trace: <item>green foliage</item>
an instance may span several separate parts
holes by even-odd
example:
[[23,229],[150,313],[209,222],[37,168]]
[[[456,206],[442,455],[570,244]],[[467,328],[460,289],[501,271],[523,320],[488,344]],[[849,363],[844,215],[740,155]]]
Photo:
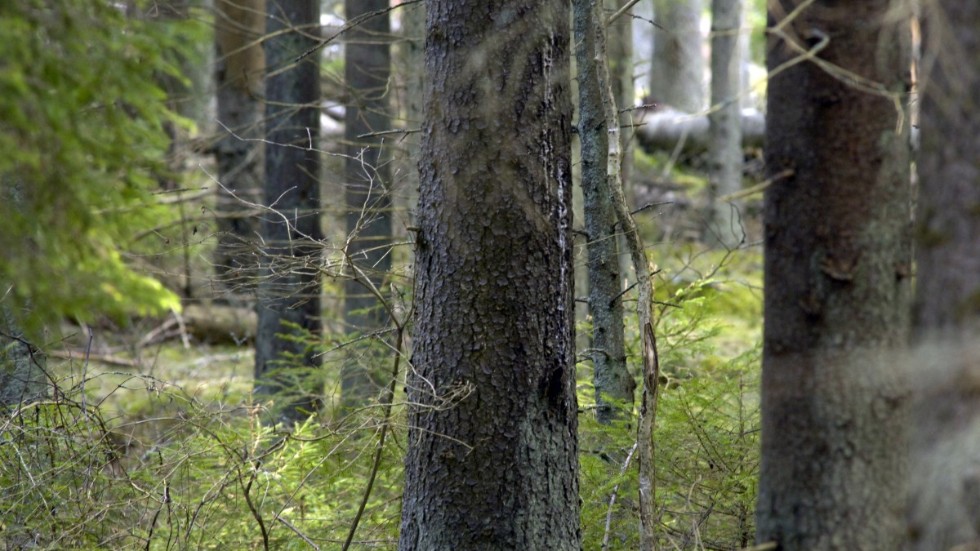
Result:
[[173,26],[127,17],[116,4],[94,0],[28,0],[0,3],[0,149],[5,152],[0,158],[0,249],[0,280],[6,284],[1,292],[21,310],[27,305],[34,309],[31,326],[63,316],[88,320],[100,314],[149,313],[179,307],[176,297],[154,280],[131,271],[118,245],[139,230],[149,227],[164,215],[151,193],[165,169],[164,158],[169,142],[166,124],[187,125],[167,110],[165,93],[158,84],[162,78],[182,79],[174,62],[188,38]]
[[663,389],[660,400],[656,436],[657,446],[658,504],[661,511],[662,537],[684,549],[694,548],[735,549],[750,545],[754,534],[753,521],[758,471],[760,417],[757,392],[759,351],[753,350],[721,366]]
[[[656,257],[661,262],[655,297],[658,305],[657,332],[661,370],[660,398],[655,436],[657,471],[657,504],[661,523],[657,531],[662,549],[738,549],[751,544],[759,451],[759,417],[758,386],[761,330],[760,253],[750,250],[729,253],[682,245],[672,246]],[[605,539],[609,549],[637,549],[639,544],[635,453],[630,457],[636,440],[637,411],[632,417],[612,425],[601,425],[590,415],[582,415],[580,425],[582,523],[585,549],[601,549]],[[640,373],[635,316],[627,317],[627,329],[631,373]],[[594,403],[590,369],[579,369],[579,402],[586,412]]]
[[[364,490],[377,440],[375,411],[329,426],[312,419],[288,432],[260,424],[260,409],[246,402],[231,406],[198,400],[180,388],[150,377],[130,376],[113,391],[119,403],[143,396],[142,414],[136,417],[118,416],[112,412],[112,400],[85,400],[81,382],[64,381],[54,400],[23,405],[0,415],[0,538],[9,545],[27,541],[42,549],[93,548],[138,549],[308,549],[304,536],[324,548],[337,548],[346,536]],[[371,540],[381,547],[390,547],[397,534],[402,459],[397,446],[387,446],[356,540]]]

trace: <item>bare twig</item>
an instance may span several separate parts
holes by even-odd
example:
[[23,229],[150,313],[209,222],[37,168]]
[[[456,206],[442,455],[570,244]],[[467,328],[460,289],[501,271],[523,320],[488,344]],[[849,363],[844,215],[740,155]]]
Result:
[[[618,116],[607,60],[605,30],[604,25],[599,24],[594,27],[599,80],[604,97],[603,106],[609,137],[609,153],[607,159],[607,172],[615,210],[629,247],[639,288],[639,298],[637,305],[642,347],[643,389],[637,433],[637,442],[639,453],[639,494],[641,529],[640,548],[644,551],[653,551],[655,547],[655,530],[656,520],[655,499],[656,481],[655,476],[653,430],[655,423],[659,369],[659,361],[653,322],[653,283],[652,276],[639,231],[626,203],[621,176],[621,158]],[[601,3],[596,1],[592,3],[597,22]]]
[[378,442],[376,447],[369,479],[357,511],[352,521],[348,535],[342,547],[342,551],[348,550],[354,538],[357,528],[373,489],[373,485],[379,470],[385,443],[390,424],[390,420],[402,354],[402,350],[404,342],[404,320],[398,319],[392,306],[384,298],[375,286],[351,263],[357,279],[362,281],[365,285],[385,307],[396,326],[396,332],[394,348],[394,358],[390,382],[384,397],[384,406],[383,417]]
[[292,524],[285,519],[278,515],[275,516],[276,520],[292,531],[296,534],[315,550],[318,551],[320,550],[320,546],[318,545],[302,532]]
[[[620,484],[618,482],[613,488],[609,501],[605,522],[604,533],[602,541],[602,551],[608,550],[612,519],[614,507],[617,500],[618,492]],[[633,444],[620,470],[620,477],[624,474],[629,467],[637,447],[638,442]]]
[[630,10],[633,6],[637,4],[641,0],[631,0],[621,8],[607,19],[605,20],[604,24],[608,26],[615,22],[619,18]]

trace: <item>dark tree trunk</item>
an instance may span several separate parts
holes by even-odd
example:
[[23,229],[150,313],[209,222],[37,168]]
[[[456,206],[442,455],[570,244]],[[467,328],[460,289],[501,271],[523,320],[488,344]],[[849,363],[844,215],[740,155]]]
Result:
[[416,272],[416,317],[412,368],[407,384],[411,408],[400,546],[401,550],[535,549],[576,550],[580,548],[572,311],[572,270],[569,63],[568,8],[562,0],[433,0],[427,3],[426,71]]
[[980,474],[975,463],[980,454],[980,405],[976,385],[980,378],[976,333],[980,316],[980,142],[980,111],[975,100],[980,81],[980,4],[942,0],[924,5],[923,59],[935,61],[924,65],[921,77],[920,146],[917,166],[919,171],[916,288],[914,316],[915,338],[923,347],[917,362],[909,367],[918,385],[914,421],[908,550],[973,549],[980,543]]
[[260,99],[264,93],[264,54],[260,40],[265,30],[265,0],[215,0],[216,85],[218,132],[222,136],[215,147],[218,180],[222,185],[217,191],[216,205],[218,238],[214,261],[218,280],[224,290],[236,293],[253,287],[256,274],[255,236],[259,226],[258,219],[248,213],[262,200],[263,144],[255,139],[263,136],[262,121],[264,109]]
[[[371,134],[391,129],[389,100],[390,52],[390,18],[386,13],[368,18],[345,34],[345,80],[350,99],[347,104],[345,119],[346,169],[345,195],[348,242],[347,254],[354,267],[354,277],[345,282],[345,321],[349,331],[363,334],[381,330],[387,316],[371,287],[383,292],[385,279],[391,267],[391,156],[387,147],[383,147],[385,136]],[[383,385],[373,379],[380,375],[372,372],[372,366],[378,363],[374,354],[361,354],[363,348],[358,348],[357,358],[344,363],[342,379],[342,393],[345,403],[356,404],[379,391]],[[389,0],[345,0],[347,21],[388,8]]]
[[599,422],[608,423],[629,413],[633,403],[636,384],[627,367],[624,332],[624,310],[615,211],[607,179],[608,133],[602,106],[603,96],[597,71],[594,25],[591,0],[577,0],[574,4],[574,22],[579,98],[579,135],[581,146],[582,170],[581,183],[584,199],[584,220],[587,237],[589,300],[589,310],[593,326],[590,357],[593,361],[596,414]]
[[267,30],[273,37],[265,42],[267,74],[266,87],[266,108],[265,203],[271,210],[262,214],[262,236],[265,248],[259,288],[258,325],[256,341],[256,394],[261,397],[276,396],[275,418],[287,421],[301,419],[316,408],[319,389],[312,387],[317,363],[311,347],[306,341],[288,338],[306,332],[317,334],[321,329],[319,259],[322,239],[319,212],[318,151],[319,119],[316,104],[319,99],[318,56],[313,54],[296,63],[296,58],[314,46],[319,22],[318,3],[305,0],[268,0]]
[[765,236],[765,320],[762,395],[762,457],[757,515],[758,542],[777,541],[780,550],[863,550],[897,549],[904,534],[903,505],[907,472],[905,418],[898,370],[879,361],[884,354],[904,346],[909,316],[910,216],[908,121],[904,111],[906,89],[910,85],[907,25],[888,17],[891,0],[870,0],[845,4],[819,0],[805,8],[784,28],[775,27],[802,2],[786,0],[770,3],[768,65],[770,72],[800,55],[800,49],[817,49],[824,64],[800,62],[772,76],[768,89],[766,165],[771,177],[790,170],[793,174],[776,180],[766,192],[764,212]]

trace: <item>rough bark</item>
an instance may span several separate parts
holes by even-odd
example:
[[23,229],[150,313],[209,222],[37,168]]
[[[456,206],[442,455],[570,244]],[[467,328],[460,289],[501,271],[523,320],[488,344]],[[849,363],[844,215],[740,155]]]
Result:
[[568,8],[562,0],[433,0],[427,3],[426,74],[416,269],[414,350],[407,385],[411,403],[400,550],[526,549],[578,550],[580,546],[573,341],[569,62]]
[[700,28],[701,0],[654,0],[654,16],[658,26],[654,32],[654,40],[650,87],[651,95],[658,101],[689,113],[694,113],[704,109],[704,63],[702,50],[703,40]]
[[[764,213],[765,251],[765,317],[762,396],[762,456],[757,517],[758,542],[776,541],[779,550],[870,550],[899,548],[904,532],[903,504],[907,481],[905,393],[894,366],[879,361],[883,353],[903,347],[909,318],[910,202],[908,122],[903,109],[910,80],[906,27],[891,17],[892,0],[872,0],[845,4],[822,0],[810,3],[790,21],[784,21],[802,0],[770,2],[768,60],[769,72],[766,165],[771,177],[790,170],[792,175],[774,182],[766,191]],[[809,50],[814,58],[788,67],[783,64]]]
[[710,141],[709,152],[710,174],[708,190],[709,208],[706,214],[705,234],[706,242],[726,247],[735,247],[745,238],[738,211],[739,203],[719,201],[719,197],[733,194],[741,189],[743,156],[741,140],[740,77],[740,61],[739,38],[741,7],[741,0],[712,0],[712,10],[710,111],[708,116],[710,125]]
[[[391,220],[391,156],[384,144],[384,136],[370,134],[390,130],[391,122],[388,91],[391,67],[389,14],[384,13],[366,19],[345,33],[345,82],[349,96],[345,113],[345,141],[346,145],[345,182],[346,219],[348,239],[346,252],[356,274],[345,282],[344,317],[348,332],[365,334],[378,331],[385,325],[386,315],[374,291],[380,291],[391,266],[392,225]],[[356,404],[377,393],[385,384],[374,379],[381,375],[376,372],[372,374],[373,354],[366,354],[367,361],[351,359],[344,364],[342,376],[342,393],[345,403]],[[345,0],[345,14],[348,21],[388,8],[389,0]]]
[[319,262],[321,233],[319,207],[318,154],[319,115],[316,105],[319,98],[319,70],[316,56],[308,56],[297,63],[296,58],[314,46],[319,17],[318,3],[304,0],[268,0],[267,30],[274,36],[265,42],[266,68],[266,141],[264,198],[269,210],[263,214],[261,230],[265,247],[259,286],[258,323],[256,342],[256,395],[262,398],[277,397],[274,416],[277,420],[292,421],[301,419],[316,409],[318,389],[310,387],[317,363],[313,350],[301,336],[305,333],[318,334],[321,327]]
[[260,99],[264,93],[264,54],[260,39],[265,31],[265,0],[215,0],[216,89],[218,130],[220,137],[214,148],[219,185],[216,202],[218,240],[214,260],[217,278],[222,288],[233,293],[253,287],[257,273],[255,248],[255,239],[259,226],[258,218],[250,214],[253,205],[261,202],[263,170],[263,143],[255,139],[263,136],[262,122],[264,107]]
[[917,340],[925,344],[916,366],[919,394],[912,443],[912,483],[909,512],[909,549],[917,551],[980,546],[980,472],[976,460],[980,455],[980,405],[977,392],[980,370],[977,361],[976,332],[980,314],[980,145],[975,138],[980,134],[980,112],[975,93],[980,83],[980,4],[941,0],[924,6],[924,62],[921,76],[920,145],[917,164],[919,179],[917,225],[917,259],[914,322]]
[[592,0],[577,0],[574,4],[574,25],[579,98],[579,123],[578,130],[581,146],[581,183],[584,199],[584,221],[587,238],[588,303],[593,326],[590,358],[593,363],[593,382],[595,390],[596,416],[601,423],[607,423],[628,413],[633,404],[635,383],[627,368],[624,332],[624,308],[622,300],[622,283],[616,226],[616,214],[607,180],[608,132],[602,106],[603,95],[599,85],[595,41]]

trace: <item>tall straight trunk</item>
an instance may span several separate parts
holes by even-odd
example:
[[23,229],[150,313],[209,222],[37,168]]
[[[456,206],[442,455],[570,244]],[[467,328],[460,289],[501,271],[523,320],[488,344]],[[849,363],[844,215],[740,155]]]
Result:
[[587,236],[589,308],[593,326],[591,348],[597,419],[604,424],[630,413],[634,399],[635,382],[628,371],[625,350],[623,292],[616,225],[616,215],[607,179],[608,133],[602,106],[604,96],[600,86],[593,25],[601,24],[593,19],[592,0],[577,0],[574,4],[574,25],[579,98],[579,123],[578,132],[581,144],[581,183],[584,199],[584,220]]
[[[903,504],[907,481],[905,393],[898,371],[880,359],[905,344],[909,314],[910,235],[909,126],[904,107],[910,81],[907,27],[891,18],[892,0],[869,0],[844,4],[817,0],[794,13],[806,0],[782,0],[770,3],[767,65],[771,74],[768,92],[766,166],[774,182],[766,191],[764,213],[765,251],[765,317],[762,389],[762,456],[757,514],[757,541],[776,541],[779,550],[897,550],[904,534]],[[811,48],[817,60],[786,65]],[[793,19],[780,27],[790,13]]]
[[711,110],[709,114],[710,133],[709,156],[710,169],[709,194],[709,208],[706,214],[705,241],[726,247],[736,247],[743,239],[744,235],[736,203],[718,200],[723,196],[737,192],[741,187],[743,157],[741,140],[740,77],[740,57],[739,38],[741,7],[741,0],[712,0],[711,66]]
[[564,0],[432,0],[427,3],[426,73],[415,291],[416,313],[412,367],[407,383],[410,407],[400,550],[513,549],[580,550],[573,334],[569,66],[568,8]]
[[259,224],[257,218],[248,214],[252,204],[261,203],[263,176],[262,142],[255,139],[263,136],[262,122],[264,107],[260,99],[264,94],[264,54],[260,39],[265,31],[265,0],[215,0],[216,86],[218,130],[221,136],[215,147],[218,181],[222,184],[217,191],[216,207],[218,238],[214,261],[218,280],[223,288],[233,293],[253,287],[257,269],[254,243]]
[[650,93],[656,101],[689,113],[698,112],[704,108],[704,63],[702,50],[703,42],[700,26],[702,5],[700,0],[654,0],[654,17],[658,26],[654,31],[654,45],[650,81]]
[[274,211],[262,214],[262,238],[265,248],[259,288],[258,323],[256,342],[256,394],[261,397],[278,397],[274,413],[279,420],[292,421],[302,419],[317,408],[319,390],[311,385],[316,376],[317,361],[312,346],[301,337],[305,333],[318,334],[321,328],[319,260],[322,236],[319,208],[319,114],[316,104],[319,99],[319,68],[316,54],[296,62],[297,57],[314,47],[319,21],[318,3],[305,0],[268,0],[267,30],[272,37],[265,42],[266,68],[266,107],[265,204]]
[[912,486],[908,520],[910,539],[907,549],[918,551],[974,548],[980,540],[980,477],[975,462],[980,453],[980,406],[977,401],[976,333],[980,316],[980,145],[980,113],[975,95],[980,83],[980,4],[941,0],[923,5],[924,54],[921,66],[918,169],[917,258],[914,317],[915,338],[925,348],[914,375],[925,384],[919,385],[912,445]]
[[[345,46],[345,83],[350,96],[345,115],[345,140],[346,144],[345,179],[346,222],[348,235],[347,254],[354,267],[355,276],[345,282],[345,321],[349,331],[364,334],[382,329],[386,318],[385,312],[372,290],[380,291],[391,266],[392,225],[391,220],[391,156],[384,144],[384,136],[371,134],[391,129],[388,88],[391,67],[389,14],[385,13],[368,18],[347,32]],[[368,361],[349,361],[344,363],[342,379],[342,393],[345,402],[355,404],[378,392],[381,386],[373,380],[371,354],[367,354]],[[389,0],[345,0],[345,14],[348,21],[389,7]]]
[[978,48],[980,44],[980,7],[975,3],[959,3],[940,1],[928,7],[924,38],[926,59],[931,60],[922,77],[922,98],[920,116],[920,147],[917,164],[920,183],[918,196],[917,261],[915,324],[920,329],[931,330],[957,326],[969,319],[976,319],[980,313],[980,172],[980,115],[976,95],[980,81]]

